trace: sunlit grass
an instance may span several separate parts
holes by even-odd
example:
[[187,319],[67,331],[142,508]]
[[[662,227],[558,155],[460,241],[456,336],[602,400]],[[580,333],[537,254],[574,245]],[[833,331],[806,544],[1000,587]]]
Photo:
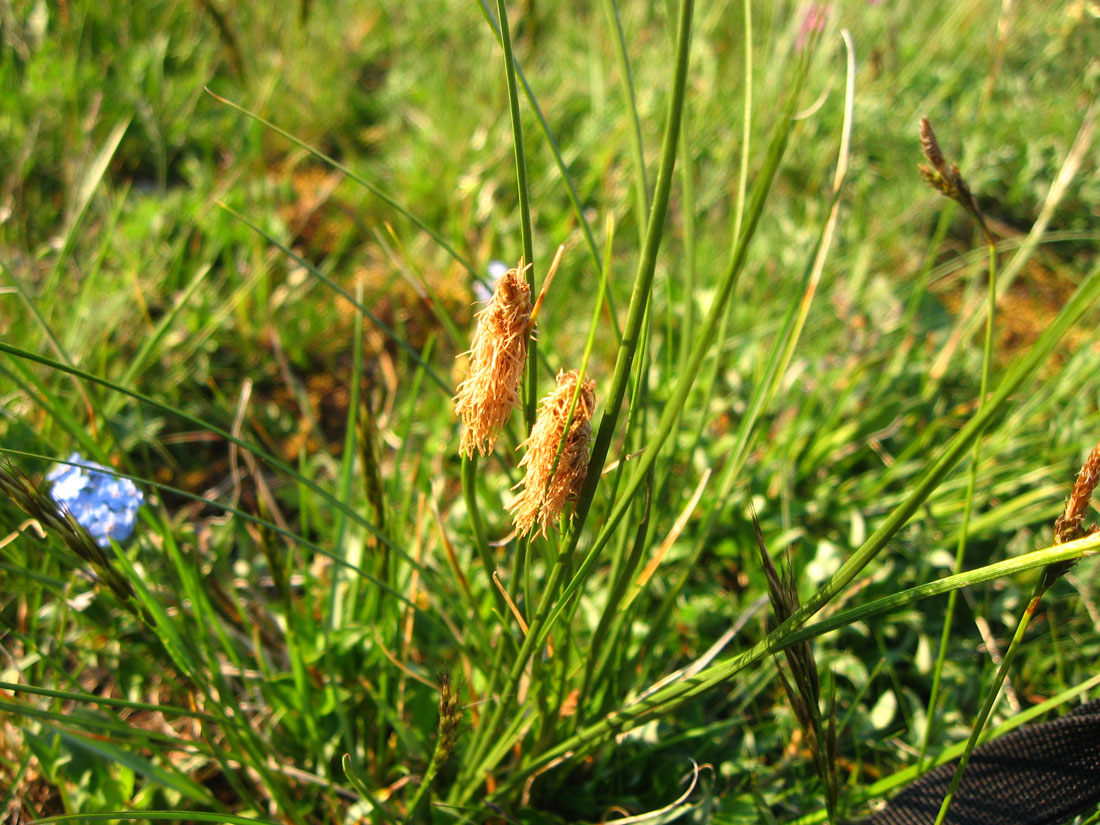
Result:
[[[0,180],[0,382],[3,453],[0,740],[1,808],[21,815],[305,823],[537,820],[596,821],[673,806],[704,820],[821,819],[827,797],[845,818],[960,751],[995,676],[991,644],[1002,654],[1044,566],[1096,554],[1095,536],[1056,546],[1052,529],[1080,462],[1100,437],[1097,387],[1095,97],[1089,24],[1070,7],[837,3],[828,12],[778,4],[438,5],[235,7],[164,0],[137,11],[32,7],[4,19],[0,153],[11,160]],[[486,457],[462,460],[452,398],[469,368],[475,283],[492,259],[529,262],[534,297],[560,244],[566,249],[542,306],[518,405]],[[1093,558],[1052,585],[1022,642],[989,727],[1020,725],[1041,700],[1089,692],[1100,641]],[[557,516],[517,540],[510,510],[535,409],[560,371],[581,370],[595,392],[587,477]],[[47,472],[75,450],[133,480],[146,495],[133,538],[100,550],[54,512]],[[991,244],[921,182],[918,120],[925,114],[960,163],[994,234]],[[830,688],[800,714],[783,691],[773,653],[796,647]],[[771,621],[752,513],[768,550],[795,585],[781,622]],[[828,691],[835,691],[838,783],[827,791],[820,756],[804,750],[829,727]],[[985,269],[995,254],[1000,299],[986,291]]]

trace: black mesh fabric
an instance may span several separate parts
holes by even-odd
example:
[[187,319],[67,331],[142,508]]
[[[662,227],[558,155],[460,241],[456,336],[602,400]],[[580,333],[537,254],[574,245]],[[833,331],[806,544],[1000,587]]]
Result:
[[[946,819],[946,825],[1058,825],[1100,804],[1100,700],[1095,700],[1053,721],[1023,727],[974,749]],[[865,825],[933,825],[957,764],[956,760],[932,770],[894,797],[889,804],[866,821]]]

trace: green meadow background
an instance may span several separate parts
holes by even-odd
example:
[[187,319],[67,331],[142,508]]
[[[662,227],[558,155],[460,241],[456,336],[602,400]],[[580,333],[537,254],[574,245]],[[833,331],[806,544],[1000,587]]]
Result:
[[[351,825],[360,822],[784,822],[858,818],[929,767],[961,751],[1038,577],[1076,471],[1100,437],[1098,290],[1100,10],[1095,2],[702,2],[690,14],[690,52],[676,46],[689,3],[521,1],[507,5],[510,63],[494,28],[500,10],[474,2],[0,1],[0,467],[26,485],[0,500],[0,821],[248,822]],[[598,454],[574,518],[544,540],[516,541],[507,513],[529,417],[517,410],[491,458],[462,465],[451,399],[473,331],[474,285],[494,259],[514,266],[528,247],[537,289],[559,244],[566,250],[538,320],[534,401],[564,367],[596,380]],[[1047,592],[1017,651],[988,726],[1006,729],[1098,695],[1100,567],[1087,557]],[[147,496],[134,537],[92,560],[66,531],[27,523],[49,509],[47,471],[74,451],[133,477]],[[972,219],[921,180],[918,123],[924,115],[967,180],[996,239],[996,315],[985,349],[989,252]],[[786,614],[770,592],[753,518],[767,551],[792,582]],[[817,677],[818,694],[791,677],[784,646]]]

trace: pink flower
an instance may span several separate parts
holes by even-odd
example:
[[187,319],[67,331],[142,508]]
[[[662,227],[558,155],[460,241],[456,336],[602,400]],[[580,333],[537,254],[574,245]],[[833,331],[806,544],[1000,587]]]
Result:
[[802,21],[796,43],[796,49],[800,51],[804,48],[809,35],[823,30],[831,8],[829,4],[811,3],[808,7]]

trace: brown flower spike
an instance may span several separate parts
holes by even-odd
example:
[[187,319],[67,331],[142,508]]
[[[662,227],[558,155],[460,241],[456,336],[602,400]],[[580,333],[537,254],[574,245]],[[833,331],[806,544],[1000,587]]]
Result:
[[531,290],[522,274],[525,269],[522,259],[518,268],[509,270],[500,280],[490,301],[477,315],[477,324],[470,351],[467,378],[459,385],[455,399],[455,410],[462,422],[460,452],[469,458],[476,451],[486,456],[491,453],[497,438],[513,409],[520,405],[518,390],[527,360],[529,331],[532,324]]
[[[1073,541],[1100,530],[1094,525],[1084,529],[1083,522],[1089,508],[1091,496],[1100,481],[1100,444],[1096,444],[1079,472],[1062,514],[1054,524],[1055,545]],[[1042,587],[1044,591],[1075,566],[1076,561],[1050,563],[1044,570],[1042,577]]]
[[995,244],[994,239],[979,209],[975,198],[962,175],[956,163],[947,164],[929,121],[922,117],[920,123],[920,135],[922,151],[931,166],[919,165],[919,170],[928,184],[945,196],[956,201],[969,212],[985,235],[990,244]]
[[1089,507],[1091,495],[1100,480],[1100,444],[1096,444],[1079,472],[1070,496],[1066,502],[1063,514],[1056,520],[1054,528],[1056,545],[1084,537],[1097,528],[1082,529],[1083,522]]
[[580,378],[577,371],[559,371],[556,387],[544,397],[529,437],[522,445],[527,451],[519,466],[527,467],[525,477],[517,486],[523,489],[509,507],[518,535],[523,536],[532,530],[545,536],[549,528],[558,518],[566,502],[575,499],[587,473],[591,435],[590,421],[593,414],[595,401],[595,382],[590,380],[581,384],[571,420],[569,414]]

